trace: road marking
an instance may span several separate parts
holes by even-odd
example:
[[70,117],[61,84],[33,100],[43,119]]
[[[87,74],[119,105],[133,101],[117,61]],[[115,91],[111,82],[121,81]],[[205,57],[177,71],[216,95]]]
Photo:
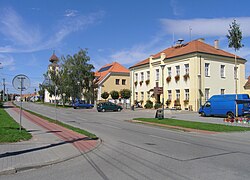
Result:
[[116,129],[120,129],[121,131],[122,128],[110,125],[106,124],[101,124],[104,126],[110,127]]
[[162,137],[153,135],[148,135],[151,137],[152,137],[165,140],[179,143],[185,144],[192,145],[192,144],[184,141],[176,140]]

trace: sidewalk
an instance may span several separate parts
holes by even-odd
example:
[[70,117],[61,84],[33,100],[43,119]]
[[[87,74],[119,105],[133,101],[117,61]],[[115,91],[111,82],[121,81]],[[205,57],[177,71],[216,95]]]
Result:
[[[100,144],[100,140],[92,140],[85,136],[72,131],[62,127],[46,121],[38,117],[27,112],[23,111],[22,121],[22,125],[26,130],[30,132],[33,136],[31,140],[15,143],[8,143],[0,144],[0,175],[14,173],[19,172],[25,170],[37,168],[65,161],[81,155],[90,151],[96,148]],[[19,124],[19,109],[9,105],[5,109]]]

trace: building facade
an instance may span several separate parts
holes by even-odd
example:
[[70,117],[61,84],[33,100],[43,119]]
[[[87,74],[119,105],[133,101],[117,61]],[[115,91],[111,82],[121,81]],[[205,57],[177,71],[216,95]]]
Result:
[[107,64],[102,67],[97,71],[95,73],[95,81],[94,81],[97,86],[96,91],[97,89],[97,101],[101,101],[104,99],[102,99],[101,95],[103,92],[107,92],[109,93],[114,90],[118,91],[118,92],[123,89],[130,89],[130,74],[129,70],[117,62],[114,62],[110,64]]
[[[135,99],[144,103],[148,100],[155,102],[162,102],[164,96],[164,105],[170,108],[177,107],[183,109],[197,111],[201,105],[213,95],[218,94],[231,94],[235,93],[235,60],[234,55],[219,49],[217,39],[215,42],[214,46],[206,44],[203,39],[200,39],[185,43],[180,42],[174,46],[166,49],[156,54],[151,56],[147,59],[140,62],[129,68],[131,76],[132,103]],[[237,57],[237,81],[238,93],[244,93],[245,75],[245,66],[246,60],[240,57]],[[157,90],[159,86],[161,91]],[[161,92],[163,89],[163,95]]]

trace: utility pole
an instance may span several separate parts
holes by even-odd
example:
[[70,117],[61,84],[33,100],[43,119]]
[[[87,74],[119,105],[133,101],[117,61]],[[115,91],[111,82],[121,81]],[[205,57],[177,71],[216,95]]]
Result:
[[3,78],[3,101],[5,101],[5,78]]

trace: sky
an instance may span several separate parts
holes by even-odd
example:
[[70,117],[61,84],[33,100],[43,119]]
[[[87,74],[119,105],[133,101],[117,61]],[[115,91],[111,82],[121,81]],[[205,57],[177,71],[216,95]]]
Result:
[[30,78],[30,87],[25,93],[31,93],[39,89],[39,85],[44,79],[43,75],[47,70],[49,63],[49,59],[54,51],[59,58],[69,55],[73,55],[81,49],[88,48],[88,54],[91,59],[89,63],[93,64],[97,70],[104,65],[116,61],[128,68],[138,62],[147,58],[151,55],[172,46],[174,42],[181,38],[186,42],[200,38],[204,38],[206,43],[212,45],[215,39],[219,39],[219,47],[224,50],[229,52],[234,53],[233,49],[228,47],[228,41],[226,37],[228,33],[229,26],[235,18],[240,27],[243,34],[242,42],[245,46],[235,53],[249,61],[246,64],[246,77],[250,75],[250,2],[246,0],[240,0],[236,1],[228,0],[163,0],[0,0],[0,83],[1,81],[0,89],[3,89],[3,78],[5,79],[6,87],[9,93],[19,93],[13,88],[12,81],[15,76],[22,73]]

